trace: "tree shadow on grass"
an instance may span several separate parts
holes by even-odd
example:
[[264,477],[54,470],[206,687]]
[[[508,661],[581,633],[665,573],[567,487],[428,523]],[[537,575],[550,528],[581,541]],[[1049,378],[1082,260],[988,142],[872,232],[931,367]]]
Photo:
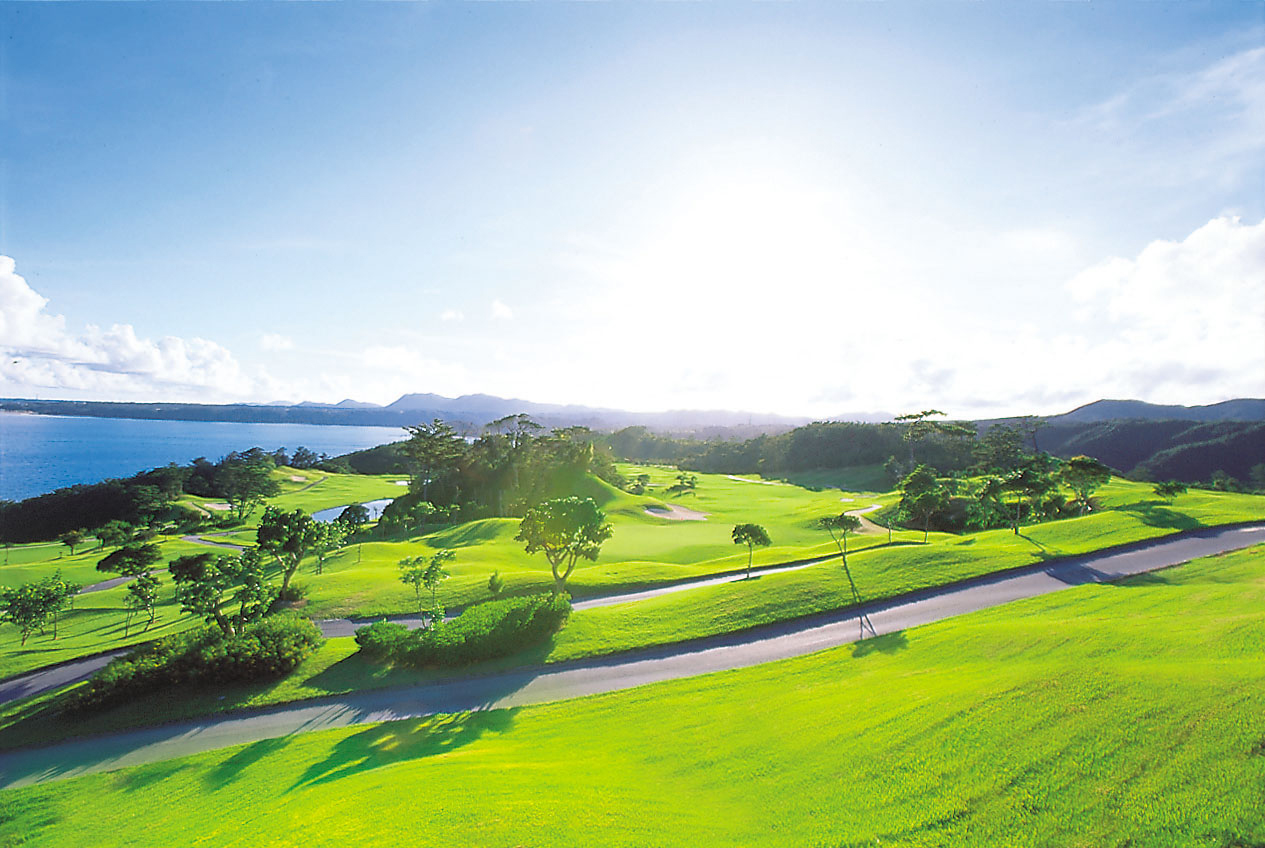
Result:
[[209,790],[218,790],[235,778],[241,770],[273,752],[283,748],[290,742],[286,737],[261,740],[246,746],[232,756],[222,762],[202,778]]
[[[882,548],[907,547],[922,546],[926,544],[920,540],[905,540],[895,539],[890,542],[882,542],[865,550],[876,550]],[[886,532],[885,528],[882,532]]]
[[1053,551],[1040,542],[1022,533],[1018,533],[1018,537],[1030,543],[1037,549],[1034,554],[1037,558],[1043,561],[1059,558],[1062,555]]
[[888,654],[908,648],[908,640],[903,630],[855,642],[852,648],[852,656],[857,659],[873,653],[883,653]]
[[124,790],[131,792],[145,789],[170,777],[185,768],[186,764],[179,760],[157,763],[130,770],[121,775],[122,782],[118,787]]
[[445,668],[413,668],[403,665],[394,666],[369,660],[358,652],[335,663],[309,679],[307,684],[316,689],[332,693],[430,683],[440,683],[456,678],[495,673],[521,667],[533,667],[543,665],[555,646],[557,634],[552,634],[549,638],[520,650],[508,656],[476,662],[468,665]]
[[486,520],[466,523],[438,531],[430,535],[430,543],[434,546],[440,546],[450,548],[456,548],[474,546],[496,539],[502,534],[503,528],[493,521]]
[[1161,573],[1153,572],[1148,572],[1134,575],[1122,580],[1113,581],[1110,585],[1124,588],[1142,586],[1151,586],[1162,585],[1169,586],[1173,585],[1172,581]]
[[1144,501],[1138,503],[1117,507],[1118,511],[1137,516],[1146,526],[1177,530],[1190,530],[1206,526],[1201,521],[1188,515],[1176,511],[1155,501]]
[[313,785],[332,782],[358,773],[403,761],[444,754],[476,740],[486,732],[501,733],[507,731],[512,725],[517,709],[471,711],[377,725],[342,739],[326,759],[310,766],[291,788],[297,789]]

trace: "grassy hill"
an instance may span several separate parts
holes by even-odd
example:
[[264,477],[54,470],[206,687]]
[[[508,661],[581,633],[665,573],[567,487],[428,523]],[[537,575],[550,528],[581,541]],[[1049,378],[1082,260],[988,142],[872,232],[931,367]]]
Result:
[[803,658],[539,707],[437,717],[284,738],[118,772],[0,793],[0,843],[31,846],[216,844],[222,846],[388,844],[569,845],[1207,846],[1247,846],[1265,841],[1265,661],[1265,551],[1257,547],[1111,585],[1087,585]]

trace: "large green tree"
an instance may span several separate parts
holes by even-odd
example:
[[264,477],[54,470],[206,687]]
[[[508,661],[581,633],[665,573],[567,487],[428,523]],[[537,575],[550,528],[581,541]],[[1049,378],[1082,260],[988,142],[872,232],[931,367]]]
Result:
[[771,540],[766,530],[761,525],[752,523],[746,523],[735,525],[730,535],[734,544],[742,544],[748,546],[748,561],[745,579],[749,579],[753,560],[753,551],[756,546],[766,547],[771,544]]
[[596,560],[603,542],[612,535],[612,528],[592,498],[567,497],[548,500],[529,510],[522,520],[515,541],[524,542],[527,554],[543,552],[550,565],[554,581],[554,595],[561,594],[579,559]]
[[32,632],[43,629],[51,618],[53,625],[53,638],[57,639],[57,623],[59,614],[80,587],[63,579],[59,571],[38,581],[27,583],[17,587],[0,590],[0,622],[11,623],[18,627],[21,635],[21,643],[23,647]]
[[924,543],[928,541],[930,520],[938,513],[947,509],[949,502],[949,495],[936,476],[935,470],[925,465],[919,465],[900,482],[902,495],[899,505],[900,512],[909,519],[921,524],[924,534]]
[[278,493],[279,485],[272,476],[276,466],[272,456],[257,448],[243,453],[230,453],[216,467],[214,479],[215,490],[229,505],[232,515],[239,521],[243,521],[269,497]]
[[58,538],[69,550],[72,557],[74,554],[74,549],[86,540],[86,531],[76,529],[67,531],[60,534]]
[[1019,536],[1024,506],[1029,506],[1030,515],[1034,516],[1039,513],[1042,499],[1057,486],[1046,461],[1041,460],[1043,455],[1039,455],[1032,462],[1002,478],[1002,489],[1011,494],[1013,508],[1012,531]]
[[32,633],[44,626],[53,611],[49,597],[41,591],[38,583],[33,582],[16,587],[0,590],[0,621],[13,624],[19,629],[22,647]]
[[[239,634],[243,626],[264,616],[278,595],[278,590],[266,582],[261,557],[256,549],[248,549],[239,556],[229,556],[206,553],[176,558],[169,567],[175,586],[175,598],[184,611],[193,613],[217,624],[226,636]],[[236,611],[225,612],[224,606],[231,602],[237,605]]]
[[125,638],[130,630],[130,623],[134,615],[141,613],[147,614],[147,621],[145,625],[145,630],[154,623],[160,582],[156,576],[147,573],[139,576],[127,586],[125,604],[128,610],[125,620]]
[[160,547],[152,542],[138,545],[126,545],[115,550],[97,563],[96,569],[103,572],[116,573],[126,577],[136,577],[146,573],[162,559]]
[[1171,481],[1156,483],[1153,488],[1153,493],[1167,501],[1171,501],[1176,495],[1185,493],[1188,489],[1188,485],[1182,482],[1171,480]]
[[974,445],[974,454],[980,472],[988,474],[1006,474],[1020,467],[1025,459],[1023,434],[1017,429],[1005,424],[996,424],[989,428]]
[[1074,491],[1082,516],[1089,508],[1092,493],[1110,480],[1111,472],[1108,467],[1095,458],[1079,455],[1066,461],[1059,472],[1060,480]]
[[126,544],[132,540],[136,529],[133,525],[121,520],[112,520],[99,527],[95,533],[101,547],[118,547]]
[[283,578],[281,589],[283,596],[287,593],[292,579],[309,549],[316,543],[322,532],[312,516],[298,509],[286,513],[273,505],[265,509],[256,535],[259,548],[275,557],[282,568]]
[[909,468],[915,467],[915,458],[914,445],[934,435],[948,436],[958,438],[972,438],[976,435],[974,427],[956,422],[931,420],[933,416],[945,416],[946,413],[939,410],[932,409],[896,416],[894,420],[904,425],[902,437],[907,446],[909,454]]
[[314,522],[315,532],[311,547],[317,558],[316,574],[322,574],[325,558],[332,553],[341,549],[352,531],[351,527],[340,520],[330,522]]
[[403,444],[403,450],[410,462],[411,472],[415,482],[420,480],[422,498],[428,500],[431,484],[441,476],[452,471],[465,451],[466,443],[451,425],[437,418],[431,423],[404,427],[410,438]]
[[369,522],[370,518],[370,514],[368,508],[359,503],[354,503],[345,507],[337,517],[336,521],[346,526],[353,532]]

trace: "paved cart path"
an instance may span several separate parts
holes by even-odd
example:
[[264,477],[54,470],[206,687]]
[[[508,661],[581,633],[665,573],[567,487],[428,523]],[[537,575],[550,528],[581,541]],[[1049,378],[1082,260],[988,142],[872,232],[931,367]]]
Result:
[[1196,531],[1104,552],[1021,568],[841,611],[737,633],[615,656],[388,690],[367,691],[251,712],[241,712],[63,742],[43,748],[25,749],[0,754],[0,787],[10,788],[175,758],[223,747],[325,729],[459,711],[524,706],[635,687],[649,683],[738,668],[798,656],[859,640],[858,613],[865,613],[877,636],[1077,585],[1107,581],[1175,565],[1192,559],[1265,542],[1265,524]]

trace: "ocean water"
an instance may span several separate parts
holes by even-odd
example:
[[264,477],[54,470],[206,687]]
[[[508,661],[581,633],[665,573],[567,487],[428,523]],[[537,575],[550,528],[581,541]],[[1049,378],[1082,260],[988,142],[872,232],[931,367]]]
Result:
[[258,446],[270,452],[284,446],[289,452],[302,445],[318,453],[337,455],[407,438],[401,428],[388,427],[172,421],[34,415],[0,411],[0,499],[19,500],[73,484],[94,482],[113,477],[127,477],[137,472],[173,462],[183,464],[202,456],[214,462],[228,453]]

